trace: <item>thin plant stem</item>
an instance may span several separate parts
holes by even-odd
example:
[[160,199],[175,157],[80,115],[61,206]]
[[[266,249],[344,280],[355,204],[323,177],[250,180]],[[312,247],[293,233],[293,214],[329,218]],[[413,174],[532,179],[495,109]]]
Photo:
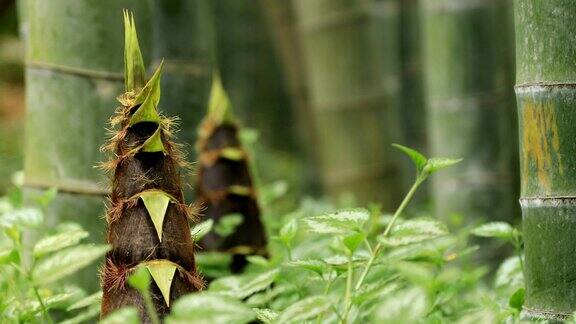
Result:
[[348,261],[347,278],[345,295],[344,302],[345,307],[345,311],[342,317],[342,323],[347,323],[348,321],[348,316],[351,306],[352,302],[351,300],[353,280],[353,266],[352,253],[350,253],[349,256]]
[[[394,224],[396,220],[399,216],[404,210],[410,201],[413,197],[417,189],[423,181],[427,178],[427,174],[423,174],[418,177],[394,214],[390,222],[387,226],[382,236],[385,237],[388,235]],[[382,243],[380,241],[373,250],[369,259],[364,269],[355,286],[355,290],[358,290],[361,286],[373,264],[373,263],[383,247]]]

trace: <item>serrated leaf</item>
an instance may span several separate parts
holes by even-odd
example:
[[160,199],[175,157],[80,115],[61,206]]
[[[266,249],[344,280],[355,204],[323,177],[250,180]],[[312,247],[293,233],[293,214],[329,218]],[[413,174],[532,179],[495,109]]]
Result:
[[100,324],[139,324],[140,320],[137,309],[134,307],[124,307],[115,311],[107,316],[98,323]]
[[48,253],[60,250],[67,247],[75,245],[85,238],[89,236],[89,233],[83,230],[79,229],[80,230],[75,230],[58,234],[43,238],[36,243],[33,249],[33,253],[35,257],[40,257]]
[[63,321],[59,322],[59,324],[78,324],[90,322],[90,320],[95,318],[96,317],[100,314],[100,305],[93,305],[86,310],[82,312],[71,318],[69,318]]
[[140,107],[135,111],[130,120],[130,125],[132,125],[143,122],[149,122],[160,123],[161,119],[158,113],[157,108],[160,98],[161,91],[160,84],[160,78],[163,66],[163,61],[162,61],[151,78],[135,100],[135,104],[140,104]]
[[141,198],[143,202],[153,223],[160,241],[161,243],[162,239],[163,223],[168,206],[171,200],[170,196],[162,191],[156,190],[148,190],[150,191],[145,191],[139,194],[140,200]]
[[83,268],[94,261],[102,257],[106,252],[110,250],[110,246],[106,245],[82,244],[62,250],[44,259],[34,268],[33,277],[36,283],[41,284],[47,284],[53,282],[73,273]]
[[506,286],[514,288],[518,287],[522,287],[524,284],[524,279],[521,265],[520,260],[518,256],[514,256],[507,259],[501,264],[496,273],[495,280],[495,287],[497,288]]
[[222,295],[206,292],[187,295],[177,300],[171,308],[171,314],[166,320],[166,324],[185,323],[219,323],[242,324],[250,322],[254,320],[256,316],[252,310],[239,301]]
[[[42,311],[42,306],[38,300],[35,298],[33,299],[15,302],[9,306],[14,307],[13,311],[17,313],[20,318],[26,318],[34,315]],[[73,295],[69,293],[62,293],[42,298],[42,301],[46,309],[50,309],[60,305],[69,300]]]
[[412,262],[399,262],[394,266],[400,275],[410,282],[416,285],[426,288],[430,288],[434,283],[434,275],[432,271],[426,265],[418,263]]
[[428,160],[425,156],[415,150],[412,149],[402,145],[396,144],[392,144],[394,147],[400,150],[406,154],[412,161],[416,167],[418,173],[422,172],[422,171]]
[[208,116],[217,126],[225,122],[229,122],[233,120],[231,109],[231,104],[228,96],[222,84],[221,79],[218,73],[214,71],[213,76],[212,84],[208,106]]
[[261,322],[265,324],[270,324],[275,323],[278,316],[278,313],[270,309],[254,308],[253,309],[253,310],[256,314],[257,319]]
[[209,219],[207,220],[202,222],[198,224],[191,229],[191,235],[194,241],[198,241],[202,239],[205,235],[209,233],[212,228],[214,223],[213,219]]
[[430,174],[432,174],[440,170],[454,165],[462,161],[462,159],[439,158],[430,158],[426,164],[426,165],[423,170],[424,171]]
[[448,234],[447,229],[445,225],[435,220],[421,219],[416,219],[412,220],[408,220],[394,226],[387,237],[379,236],[379,240],[383,243],[389,246],[399,246],[417,243],[439,237]]
[[150,273],[154,281],[160,290],[163,296],[167,306],[170,306],[170,294],[171,286],[177,266],[173,263],[169,261],[165,260],[158,260],[156,261],[146,262],[146,267]]
[[291,267],[295,267],[305,269],[314,272],[319,275],[322,276],[325,271],[327,267],[327,265],[325,261],[314,259],[309,259],[307,260],[297,260],[286,263],[285,265]]
[[506,239],[511,239],[513,235],[514,228],[509,224],[505,222],[491,222],[479,226],[472,230],[471,233],[476,236]]
[[289,246],[290,246],[298,230],[298,224],[297,220],[293,219],[287,223],[280,229],[278,238],[284,245]]
[[143,87],[145,83],[145,69],[143,60],[139,45],[134,19],[132,14],[125,10],[124,13],[125,38],[124,59],[125,71],[124,75],[125,79],[125,90],[128,92]]
[[295,303],[288,307],[283,311],[279,315],[277,319],[277,323],[300,323],[307,320],[315,317],[325,312],[331,307],[331,303],[326,296],[310,296]]
[[80,300],[71,305],[67,308],[67,311],[70,311],[89,306],[99,304],[101,302],[103,294],[101,290]]
[[144,142],[140,149],[141,152],[146,152],[150,153],[159,152],[165,152],[165,148],[163,142],[162,143],[161,131],[161,127],[159,126],[157,130]]
[[304,218],[303,221],[311,231],[323,234],[346,234],[352,231],[360,230],[363,223],[369,219],[369,211],[365,209],[348,209],[326,214]]
[[244,159],[246,155],[245,154],[244,150],[241,149],[236,147],[226,147],[220,151],[220,156],[226,159],[234,161],[240,161]]

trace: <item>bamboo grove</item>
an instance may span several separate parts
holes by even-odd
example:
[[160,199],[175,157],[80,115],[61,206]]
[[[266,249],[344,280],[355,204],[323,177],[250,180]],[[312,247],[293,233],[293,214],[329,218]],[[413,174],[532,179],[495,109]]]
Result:
[[152,286],[152,298],[157,313],[162,317],[169,312],[170,302],[185,294],[202,289],[203,281],[196,271],[194,247],[189,228],[188,221],[196,215],[196,211],[184,203],[179,169],[188,167],[177,144],[171,140],[174,120],[163,116],[157,111],[160,98],[160,79],[163,67],[162,62],[147,83],[144,63],[140,51],[133,17],[125,12],[125,93],[118,98],[121,104],[111,121],[111,126],[115,128],[113,135],[103,149],[111,154],[112,158],[101,166],[112,174],[112,192],[106,218],[108,224],[107,241],[112,247],[106,258],[102,273],[102,317],[123,306],[136,306],[144,322],[151,321],[142,296],[136,289],[127,285],[127,277],[139,267],[146,267],[156,284]]

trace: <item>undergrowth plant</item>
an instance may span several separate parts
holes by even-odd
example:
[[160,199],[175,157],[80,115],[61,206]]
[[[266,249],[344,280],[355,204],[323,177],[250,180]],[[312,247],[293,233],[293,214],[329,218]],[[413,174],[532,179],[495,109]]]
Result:
[[98,316],[100,293],[90,295],[78,287],[66,282],[67,276],[74,274],[103,256],[109,249],[107,245],[81,243],[90,234],[75,223],[63,223],[49,230],[44,222],[45,209],[56,195],[56,189],[51,189],[33,199],[34,203],[25,205],[22,190],[14,187],[6,197],[0,197],[0,259],[0,323],[82,323]]
[[[111,122],[115,129],[111,138],[103,148],[113,156],[103,167],[112,173],[112,191],[106,218],[108,224],[107,239],[112,248],[107,254],[105,264],[102,270],[102,316],[125,306],[133,306],[137,308],[142,321],[156,323],[169,312],[171,303],[182,295],[199,290],[203,287],[203,281],[195,269],[194,246],[189,227],[189,218],[196,216],[196,210],[184,203],[179,170],[188,166],[182,156],[179,146],[171,140],[174,120],[161,115],[157,109],[160,98],[160,82],[162,63],[146,83],[145,69],[139,46],[133,17],[125,11],[125,93],[118,98],[121,104]],[[127,279],[134,273],[140,274],[132,280]],[[145,279],[151,275],[152,281]]]
[[213,222],[215,230],[208,233],[200,240],[200,244],[205,250],[223,252],[231,255],[230,270],[235,273],[243,269],[246,264],[246,255],[266,255],[266,247],[267,241],[264,227],[261,218],[261,212],[250,169],[247,150],[243,147],[239,132],[240,128],[233,116],[231,104],[221,82],[219,75],[215,72],[209,101],[207,114],[199,128],[196,148],[199,154],[199,165],[197,185],[198,199],[204,207],[204,216],[208,221]]
[[[244,274],[221,277],[213,281],[205,292],[185,296],[175,304],[167,321],[171,323],[202,321],[213,323],[247,323],[253,321],[265,323],[393,323],[470,321],[478,322],[518,321],[523,299],[523,281],[521,269],[521,235],[507,223],[489,223],[473,229],[465,229],[457,233],[449,233],[447,226],[435,219],[429,217],[403,218],[404,211],[419,186],[435,172],[459,162],[453,159],[427,158],[412,149],[395,145],[411,158],[416,166],[417,174],[412,187],[393,215],[382,214],[379,207],[335,209],[322,201],[305,200],[298,210],[288,213],[283,219],[284,224],[273,237],[272,260],[253,255],[247,258],[249,264]],[[506,260],[495,275],[493,290],[484,281],[489,269],[468,262],[479,247],[468,243],[469,234],[503,239],[518,246],[519,255]],[[201,233],[206,230],[194,228],[193,232]]]

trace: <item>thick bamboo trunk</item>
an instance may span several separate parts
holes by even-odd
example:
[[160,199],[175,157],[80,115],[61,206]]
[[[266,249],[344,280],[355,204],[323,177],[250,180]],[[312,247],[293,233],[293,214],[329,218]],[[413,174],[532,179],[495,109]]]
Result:
[[309,192],[316,192],[319,188],[319,181],[314,161],[318,158],[315,151],[315,133],[313,115],[311,111],[308,90],[306,83],[306,73],[302,50],[296,23],[296,19],[293,5],[291,1],[281,0],[259,0],[271,29],[271,34],[277,55],[281,63],[286,91],[289,95],[292,108],[296,116],[298,129],[298,139],[304,155],[303,159],[307,166],[303,171],[305,171],[306,186]]
[[318,139],[317,147],[323,184],[329,195],[336,196],[346,192],[352,192],[362,201],[381,201],[386,209],[392,206],[398,201],[398,170],[391,155],[393,154],[390,143],[396,139],[398,122],[393,108],[386,103],[386,92],[382,80],[382,63],[379,51],[374,46],[375,34],[373,28],[373,17],[369,6],[363,1],[294,0],[307,69],[311,100]]
[[521,172],[521,200],[525,245],[526,312],[531,316],[553,318],[567,318],[576,310],[576,287],[574,283],[576,276],[576,242],[574,238],[576,234],[576,161],[574,157],[576,146],[574,126],[576,121],[576,43],[573,38],[576,33],[576,7],[573,1],[559,0],[520,0],[515,2],[517,78],[516,90],[518,105]]
[[[24,38],[26,43],[26,117],[24,153],[25,184],[31,196],[39,189],[56,187],[60,192],[48,210],[48,224],[53,225],[67,221],[75,221],[91,232],[90,239],[94,242],[102,242],[104,229],[101,219],[104,212],[104,196],[107,192],[101,173],[93,168],[103,157],[98,150],[107,135],[104,126],[116,105],[114,97],[121,91],[123,83],[122,74],[122,8],[129,8],[138,15],[142,32],[140,36],[144,46],[145,57],[149,58],[148,51],[150,9],[148,1],[133,0],[121,2],[113,0],[91,1],[45,0],[26,0],[23,7],[27,18]],[[96,267],[80,271],[80,281],[83,286],[95,289],[98,285]]]
[[162,97],[164,109],[172,115],[177,115],[181,120],[181,131],[178,138],[186,145],[185,149],[192,156],[196,155],[193,148],[196,138],[196,128],[199,124],[204,113],[208,97],[213,66],[214,31],[213,30],[209,0],[154,0],[155,5],[154,16],[154,66],[157,66],[161,59],[164,59],[163,90]]
[[505,0],[489,1],[433,0],[424,0],[423,5],[424,57],[427,99],[427,116],[432,156],[463,157],[464,161],[457,166],[433,178],[433,197],[438,217],[447,217],[454,213],[461,214],[467,222],[476,222],[481,219],[504,220],[513,221],[517,219],[517,188],[515,137],[512,84],[513,65],[511,58],[513,47],[509,2]]
[[214,9],[215,22],[217,33],[217,52],[218,64],[223,83],[229,94],[235,108],[236,115],[248,127],[256,128],[260,133],[260,140],[266,147],[276,150],[291,152],[299,152],[297,137],[298,128],[295,122],[296,118],[290,107],[289,97],[285,90],[281,69],[277,58],[274,53],[273,45],[264,16],[257,2],[249,0],[222,0],[215,2]]

